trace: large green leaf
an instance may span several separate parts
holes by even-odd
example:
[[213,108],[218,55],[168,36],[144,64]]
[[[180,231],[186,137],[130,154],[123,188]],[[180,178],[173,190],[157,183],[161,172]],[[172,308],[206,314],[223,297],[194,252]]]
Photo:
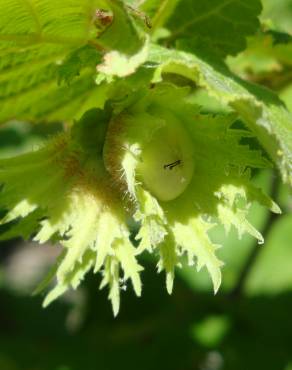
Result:
[[[115,49],[123,53],[132,54],[142,46],[142,41],[135,27],[122,2],[114,0],[62,0],[62,2],[54,0],[5,0],[0,3],[0,95],[1,103],[0,122],[15,118],[32,120],[36,119],[57,120],[67,120],[80,115],[94,103],[98,106],[98,101],[103,99],[104,89],[97,87],[94,81],[95,65],[99,63],[103,52]],[[69,85],[58,86],[57,80],[65,62],[65,71],[75,72],[80,77]],[[101,30],[97,24],[98,20],[97,11],[101,7],[111,12],[111,23]],[[77,51],[82,50],[83,56]]]
[[185,41],[179,44],[181,49],[186,40],[188,45],[191,49],[204,48],[211,49],[218,54],[222,56],[229,54],[234,54],[244,49],[246,44],[245,39],[248,35],[254,34],[259,26],[258,17],[261,11],[261,2],[258,0],[248,0],[244,1],[238,0],[208,0],[204,1],[182,0],[166,0],[162,1],[148,0],[142,7],[152,15],[153,27],[155,29],[164,25],[171,32],[168,41]]

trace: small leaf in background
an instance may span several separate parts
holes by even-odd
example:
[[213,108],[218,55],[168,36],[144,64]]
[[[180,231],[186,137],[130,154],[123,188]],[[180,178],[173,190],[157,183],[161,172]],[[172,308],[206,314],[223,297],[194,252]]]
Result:
[[206,347],[213,348],[218,346],[224,337],[227,333],[229,329],[231,324],[228,316],[221,316],[209,316],[204,320],[198,323],[194,323],[192,329],[191,329],[194,339],[202,345]]
[[291,21],[292,13],[292,5],[291,0],[262,0],[263,6],[262,20],[271,20],[273,24],[279,31],[286,32],[292,34],[292,25]]
[[292,215],[288,215],[283,217],[275,223],[269,232],[268,238],[256,262],[253,266],[249,276],[247,280],[245,288],[246,294],[253,296],[258,295],[269,294],[274,295],[289,291],[292,291],[292,274],[291,270],[292,250],[292,231],[291,227],[292,223]]
[[227,62],[232,71],[246,79],[263,84],[272,89],[279,91],[291,83],[290,74],[291,74],[292,58],[292,37],[287,34],[281,34],[280,39],[278,34],[271,31],[258,32],[256,35],[248,39],[247,49],[235,57],[228,57]]

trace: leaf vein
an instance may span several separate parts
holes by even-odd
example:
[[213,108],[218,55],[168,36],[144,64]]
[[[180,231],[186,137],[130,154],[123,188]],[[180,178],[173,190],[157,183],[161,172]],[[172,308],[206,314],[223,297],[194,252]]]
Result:
[[18,0],[23,4],[24,4],[35,24],[36,30],[36,34],[41,35],[42,33],[42,29],[40,20],[38,15],[35,9],[30,0]]

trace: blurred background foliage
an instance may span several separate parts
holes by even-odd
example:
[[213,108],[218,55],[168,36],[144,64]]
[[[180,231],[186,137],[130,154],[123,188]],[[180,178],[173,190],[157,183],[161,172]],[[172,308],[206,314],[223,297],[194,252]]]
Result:
[[[197,273],[193,267],[178,270],[173,295],[167,296],[163,274],[157,275],[154,261],[145,257],[143,297],[137,300],[130,288],[123,293],[121,312],[115,320],[106,296],[107,292],[98,290],[98,277],[90,275],[80,289],[67,295],[44,311],[41,307],[42,296],[29,296],[59,252],[58,247],[50,245],[42,247],[17,239],[0,242],[0,370],[112,370],[117,368],[131,370],[155,369],[182,370],[292,370],[292,200],[287,188],[279,182],[277,173],[269,170],[254,173],[254,181],[276,200],[283,210],[283,216],[274,216],[257,205],[252,206],[249,214],[253,224],[265,235],[265,245],[258,245],[251,237],[245,236],[239,242],[233,230],[227,237],[221,228],[214,229],[212,237],[225,246],[218,252],[224,262],[222,287],[217,295],[213,296],[210,280],[205,271]],[[235,58],[228,58],[229,67],[243,77],[276,90],[292,112],[292,40],[287,35],[292,35],[292,0],[264,0],[264,10],[262,18],[264,25],[262,32],[249,39],[247,50]],[[39,146],[41,142],[63,128],[60,123],[32,125],[21,122],[10,122],[0,128],[0,156],[11,156]],[[210,105],[210,111],[221,109],[202,94],[200,101]]]

